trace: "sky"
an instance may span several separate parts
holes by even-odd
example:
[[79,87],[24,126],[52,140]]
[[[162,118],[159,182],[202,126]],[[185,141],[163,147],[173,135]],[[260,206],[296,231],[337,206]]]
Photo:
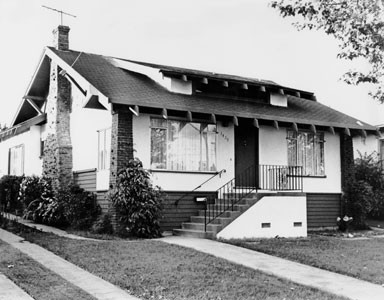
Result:
[[70,27],[70,49],[129,59],[209,71],[272,80],[282,85],[316,93],[318,101],[322,103],[373,125],[384,124],[384,104],[380,105],[368,96],[369,86],[350,86],[339,80],[343,73],[352,68],[362,68],[367,67],[363,61],[356,63],[336,59],[338,44],[334,39],[318,31],[297,31],[291,24],[295,19],[283,19],[277,12],[269,6],[269,0],[112,0],[106,1],[92,0],[0,0],[0,85],[1,89],[0,106],[0,124],[10,124],[31,80],[45,46],[52,46],[52,30],[60,24],[60,18],[58,13],[42,7],[43,5],[67,12],[77,17],[64,16],[64,24]]

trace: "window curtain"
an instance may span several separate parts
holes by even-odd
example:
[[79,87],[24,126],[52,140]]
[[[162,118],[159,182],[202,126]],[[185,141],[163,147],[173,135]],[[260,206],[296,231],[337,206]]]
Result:
[[151,118],[151,167],[157,169],[164,169],[180,171],[216,171],[216,126],[211,124],[178,121],[174,120],[166,120]]
[[303,175],[311,176],[322,176],[325,174],[324,165],[324,133],[300,132],[288,131],[288,164],[291,166],[303,166]]

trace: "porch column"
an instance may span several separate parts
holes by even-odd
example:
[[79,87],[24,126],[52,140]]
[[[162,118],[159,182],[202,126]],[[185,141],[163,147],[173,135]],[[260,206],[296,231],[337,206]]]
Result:
[[[355,177],[354,170],[353,140],[351,136],[349,136],[343,132],[340,132],[340,144],[341,166],[341,185],[342,191],[344,194]],[[344,214],[345,212],[345,204],[342,200],[341,207],[341,213]]]
[[134,158],[133,151],[133,142],[132,119],[132,113],[130,111],[128,106],[120,105],[114,105],[112,112],[111,144],[110,176],[110,189],[116,188],[116,182],[118,171],[127,166],[129,160]]

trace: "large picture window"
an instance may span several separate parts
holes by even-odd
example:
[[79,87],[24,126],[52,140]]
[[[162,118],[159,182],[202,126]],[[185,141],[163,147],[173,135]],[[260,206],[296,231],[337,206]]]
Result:
[[151,169],[159,169],[179,171],[216,171],[216,125],[204,123],[176,121],[177,120],[167,120],[155,118],[151,118]]
[[9,175],[13,175],[20,176],[24,174],[24,145],[19,145],[9,149]]
[[316,133],[303,131],[303,132],[288,131],[288,164],[291,166],[303,166],[303,176],[325,176],[324,161],[324,133],[320,132]]
[[104,170],[109,169],[110,165],[110,160],[111,140],[111,130],[109,127],[108,129],[100,130],[98,132],[98,170]]

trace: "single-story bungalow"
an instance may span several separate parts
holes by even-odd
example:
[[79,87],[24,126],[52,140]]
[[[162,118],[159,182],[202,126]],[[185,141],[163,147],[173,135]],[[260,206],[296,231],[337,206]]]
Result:
[[159,186],[165,191],[164,214],[161,224],[163,230],[172,230],[176,234],[228,238],[290,236],[306,236],[308,229],[335,226],[337,217],[341,215],[340,197],[353,159],[352,137],[376,134],[375,127],[319,103],[313,93],[280,85],[271,81],[141,62],[69,50],[69,26],[59,26],[54,32],[56,45],[44,49],[38,65],[10,128],[0,133],[0,174],[52,176],[56,187],[74,180],[84,188],[95,193],[104,212],[110,211],[111,207],[105,195],[107,191],[115,186],[117,173],[133,157],[139,158],[145,168],[151,171],[153,184]]

